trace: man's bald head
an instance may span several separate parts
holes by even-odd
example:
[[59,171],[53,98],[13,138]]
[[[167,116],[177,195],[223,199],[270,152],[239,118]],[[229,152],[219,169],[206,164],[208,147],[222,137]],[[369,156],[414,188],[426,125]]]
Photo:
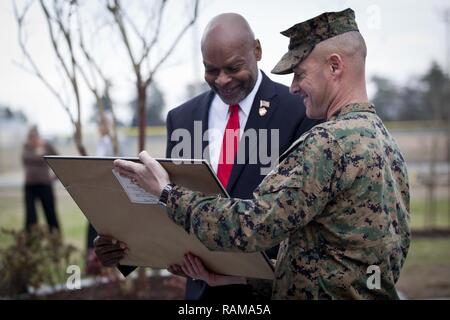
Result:
[[364,39],[358,31],[350,31],[330,38],[318,43],[307,57],[293,68],[294,74],[294,78],[291,87],[291,93],[301,95],[307,108],[307,114],[310,118],[317,119],[329,118],[333,114],[341,107],[353,102],[363,102],[368,100],[366,91],[365,80],[365,62],[367,51]]
[[212,46],[216,47],[219,46],[225,46],[234,45],[248,48],[254,46],[255,38],[254,34],[251,28],[245,18],[238,14],[234,13],[224,13],[213,18],[206,27],[202,37],[201,46],[202,52]]
[[214,17],[207,26],[202,37],[201,48],[205,70],[205,80],[226,104],[237,104],[245,98],[253,89],[258,77],[258,69],[257,62],[261,59],[262,51],[259,41],[255,39],[254,34],[246,20],[240,15],[233,13],[227,13]]

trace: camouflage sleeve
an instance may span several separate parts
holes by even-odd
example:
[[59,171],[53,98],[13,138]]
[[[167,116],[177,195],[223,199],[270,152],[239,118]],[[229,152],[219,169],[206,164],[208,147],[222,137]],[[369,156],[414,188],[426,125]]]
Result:
[[303,137],[303,141],[266,177],[255,191],[251,200],[245,200],[212,196],[206,196],[201,193],[192,191],[180,186],[175,186],[170,193],[168,203],[168,213],[172,220],[183,227],[187,232],[194,233],[204,245],[213,250],[256,252],[268,249],[279,243],[297,229],[304,226],[323,210],[335,191],[343,166],[338,165],[344,156],[342,151],[334,138],[324,129],[315,129]]

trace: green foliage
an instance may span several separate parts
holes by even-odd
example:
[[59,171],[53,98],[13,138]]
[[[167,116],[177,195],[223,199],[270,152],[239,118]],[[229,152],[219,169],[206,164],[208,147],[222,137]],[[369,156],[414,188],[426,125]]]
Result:
[[77,250],[72,246],[63,244],[60,234],[56,232],[49,232],[47,228],[35,226],[29,232],[23,231],[1,230],[1,233],[10,237],[12,241],[10,245],[4,248],[0,248],[0,296],[13,297],[17,297],[23,294],[27,293],[29,287],[37,288],[43,284],[52,285],[65,282],[67,278],[66,270],[68,265],[72,264],[72,254]]
[[400,106],[401,101],[399,95],[399,90],[391,80],[382,77],[374,76],[372,80],[376,87],[376,93],[372,99],[373,102],[376,108],[377,113],[383,120],[387,121],[398,120],[398,111],[401,107]]
[[439,66],[437,63],[433,62],[427,72],[419,77],[410,79],[405,86],[399,86],[389,79],[377,76],[372,77],[372,83],[375,85],[376,91],[375,95],[371,99],[375,105],[377,112],[382,119],[386,121],[401,120],[441,120],[446,121],[448,115],[450,96],[450,79]]
[[448,103],[450,99],[450,80],[448,76],[442,70],[437,63],[433,63],[429,71],[421,79],[425,87],[424,96],[424,100],[427,106],[429,106],[429,111],[432,112],[434,119],[448,119],[448,111],[449,107]]

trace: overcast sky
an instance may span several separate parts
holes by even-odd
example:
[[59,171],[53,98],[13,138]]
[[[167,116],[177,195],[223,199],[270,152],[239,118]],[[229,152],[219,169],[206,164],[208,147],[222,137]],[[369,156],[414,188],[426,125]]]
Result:
[[[387,77],[402,85],[427,70],[433,60],[446,67],[446,51],[445,26],[442,13],[445,8],[450,8],[450,0],[397,1],[387,0],[358,1],[334,0],[316,0],[312,1],[288,0],[229,0],[225,1],[203,0],[199,18],[196,25],[179,44],[175,53],[157,76],[158,85],[164,93],[168,110],[187,100],[186,85],[193,82],[202,80],[203,71],[199,47],[199,43],[203,29],[211,18],[218,14],[226,12],[235,12],[243,15],[252,27],[263,48],[263,57],[259,67],[268,74],[274,65],[287,50],[288,39],[278,33],[294,24],[313,17],[325,11],[336,11],[350,7],[355,10],[357,22],[368,46],[367,71],[368,80],[375,74]],[[0,60],[0,104],[8,105],[15,109],[22,109],[32,121],[38,123],[44,133],[71,133],[70,123],[66,114],[40,81],[17,66],[14,61],[21,63],[24,61],[17,42],[17,29],[13,14],[11,1],[0,0],[0,39],[1,43]],[[34,23],[30,35],[30,51],[42,61],[44,68],[54,66],[54,55],[50,48],[45,24],[37,7],[32,14]],[[122,86],[113,95],[117,100],[120,115],[125,119],[127,115],[123,105],[134,97],[131,85],[133,74],[123,76],[124,83],[128,82],[128,86]],[[269,75],[273,80],[289,85],[292,75],[282,76]],[[108,54],[112,58],[117,57],[117,66],[123,62],[118,49]],[[90,98],[83,101],[88,107],[94,102]],[[57,73],[52,73],[49,78],[57,81]]]

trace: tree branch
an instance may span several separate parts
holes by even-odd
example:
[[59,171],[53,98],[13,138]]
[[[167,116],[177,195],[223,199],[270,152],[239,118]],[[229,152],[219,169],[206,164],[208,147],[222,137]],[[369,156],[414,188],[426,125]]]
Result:
[[158,12],[158,19],[154,36],[152,40],[149,45],[145,44],[144,48],[143,53],[139,62],[140,65],[142,63],[144,59],[146,59],[151,50],[157,42],[158,41],[162,23],[162,19],[164,12],[165,7],[166,7],[167,0],[162,0],[161,5]]
[[[81,100],[79,91],[79,87],[77,77],[77,64],[73,48],[71,36],[70,31],[71,20],[71,15],[69,12],[67,19],[66,25],[69,26],[67,30],[65,26],[62,21],[62,9],[57,6],[58,2],[55,0],[54,3],[54,10],[56,14],[55,21],[59,29],[62,33],[67,45],[70,54],[71,68],[71,73],[69,70],[60,52],[58,44],[54,36],[53,27],[51,20],[52,20],[47,7],[44,5],[44,1],[40,0],[41,6],[47,19],[49,30],[50,37],[55,51],[57,56],[65,71],[67,76],[70,80],[75,97],[77,110],[77,114],[78,122],[81,121]],[[69,4],[71,7],[72,3]]]
[[[21,50],[32,69],[32,70],[27,70],[31,73],[39,79],[55,97],[63,108],[67,113],[71,122],[75,126],[76,122],[70,110],[69,106],[65,103],[63,99],[56,89],[47,81],[31,56],[27,48],[23,39],[24,30],[23,27],[23,22],[27,13],[33,2],[31,0],[20,15],[15,1],[13,1],[13,6],[14,13],[18,26],[18,40]],[[26,71],[27,69],[23,67]]]
[[107,5],[108,10],[111,12],[118,27],[123,41],[131,61],[133,69],[138,79],[140,78],[140,65],[137,63],[132,51],[128,35],[122,17],[122,11],[121,6],[119,0],[114,0],[112,4]]
[[181,31],[177,36],[170,47],[165,54],[158,62],[150,73],[148,77],[145,81],[145,85],[148,86],[151,82],[153,79],[154,74],[170,55],[178,43],[178,42],[192,25],[194,24],[197,18],[198,12],[198,8],[199,0],[195,0],[194,9],[194,13],[192,18]]

